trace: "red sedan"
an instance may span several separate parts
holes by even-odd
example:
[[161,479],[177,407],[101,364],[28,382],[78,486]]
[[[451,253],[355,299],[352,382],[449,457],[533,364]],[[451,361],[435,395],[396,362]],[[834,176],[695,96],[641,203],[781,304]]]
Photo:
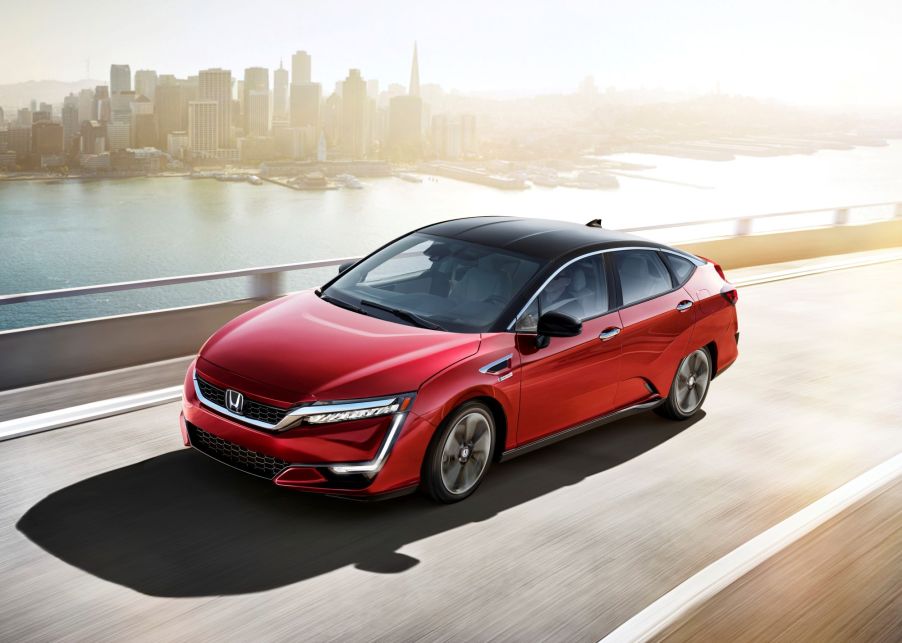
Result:
[[713,378],[737,360],[738,350],[737,294],[717,264],[673,248],[599,227],[532,219],[482,216],[429,225],[389,243],[364,259],[340,268],[338,276],[320,288],[273,300],[229,322],[207,341],[186,375],[181,423],[184,443],[226,464],[283,486],[335,495],[381,497],[423,488],[436,501],[454,503],[474,493],[491,465],[633,413],[652,409],[667,417],[682,421],[700,411]]

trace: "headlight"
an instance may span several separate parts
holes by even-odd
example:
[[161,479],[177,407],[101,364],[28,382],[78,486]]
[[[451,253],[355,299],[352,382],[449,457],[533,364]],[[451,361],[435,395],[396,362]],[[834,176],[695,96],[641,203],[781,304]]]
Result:
[[299,416],[302,422],[306,424],[327,424],[390,415],[408,410],[413,397],[412,393],[391,397],[341,402],[319,402],[292,412],[292,416]]

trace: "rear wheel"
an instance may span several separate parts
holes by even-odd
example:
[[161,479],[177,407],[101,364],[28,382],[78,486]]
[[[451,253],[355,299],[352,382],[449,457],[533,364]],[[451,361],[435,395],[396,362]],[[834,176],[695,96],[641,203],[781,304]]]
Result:
[[668,396],[663,404],[655,409],[660,415],[677,420],[684,420],[694,415],[701,407],[706,397],[710,385],[712,370],[711,357],[706,348],[701,348],[692,352],[682,360],[678,368]]
[[424,463],[424,489],[434,500],[444,503],[457,502],[471,495],[482,481],[489,467],[495,442],[496,431],[493,415],[486,406],[478,402],[469,402],[456,409],[447,419],[433,440]]

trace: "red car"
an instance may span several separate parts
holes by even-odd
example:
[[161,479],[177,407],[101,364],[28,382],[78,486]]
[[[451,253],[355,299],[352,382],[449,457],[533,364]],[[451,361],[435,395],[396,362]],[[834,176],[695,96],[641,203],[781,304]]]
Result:
[[438,502],[456,502],[474,493],[493,461],[502,461],[633,413],[651,409],[679,421],[698,413],[713,378],[733,363],[738,355],[737,294],[717,264],[674,248],[590,225],[507,217],[482,217],[453,220],[424,227],[389,243],[358,262],[340,267],[338,276],[320,288],[273,300],[229,322],[207,341],[186,375],[181,423],[184,443],[222,462],[285,487],[344,496],[386,496],[422,488]]

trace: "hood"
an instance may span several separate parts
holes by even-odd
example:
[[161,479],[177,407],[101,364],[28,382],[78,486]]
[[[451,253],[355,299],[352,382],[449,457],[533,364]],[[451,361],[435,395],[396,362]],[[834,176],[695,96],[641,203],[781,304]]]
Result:
[[359,314],[323,301],[310,290],[267,303],[232,320],[213,335],[201,349],[198,370],[246,392],[289,403],[319,400],[338,400],[394,394],[417,390],[425,380],[454,363],[475,353],[480,343],[480,336],[423,329]]

